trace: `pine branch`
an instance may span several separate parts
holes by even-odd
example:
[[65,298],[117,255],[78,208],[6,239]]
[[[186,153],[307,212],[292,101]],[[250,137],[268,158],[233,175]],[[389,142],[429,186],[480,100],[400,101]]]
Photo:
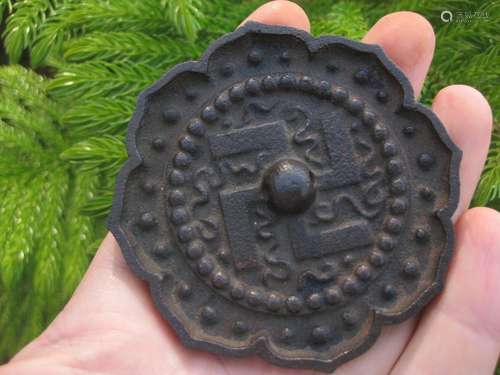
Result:
[[4,17],[8,16],[12,11],[13,5],[13,1],[11,0],[0,0],[0,24],[4,19]]
[[121,138],[109,135],[105,135],[100,137],[93,137],[87,140],[77,143],[66,150],[61,154],[61,158],[68,161],[70,163],[78,165],[81,172],[90,171],[100,171],[108,174],[115,175],[127,159],[127,154],[124,142]]
[[55,15],[46,22],[41,29],[32,49],[32,65],[37,66],[45,63],[50,54],[60,54],[62,43],[66,40],[83,32],[89,33],[95,31],[110,32],[123,31],[137,31],[157,35],[168,35],[172,28],[166,13],[161,7],[158,1],[152,0],[143,0],[139,2],[124,0],[103,1],[97,0],[84,0],[82,1],[69,1],[56,9]]
[[55,307],[59,307],[58,301],[54,301],[51,297],[57,293],[61,281],[63,250],[61,246],[64,237],[63,228],[63,224],[67,222],[64,214],[68,188],[68,174],[66,170],[62,168],[55,168],[47,177],[43,190],[44,208],[37,217],[42,226],[36,234],[37,248],[35,256],[35,264],[33,274],[32,292],[37,300],[32,309],[38,308],[43,316],[47,316],[52,311],[54,311],[54,302],[56,302]]
[[168,15],[171,22],[172,22],[179,33],[185,35],[188,40],[193,41],[197,38],[197,34],[201,27],[200,20],[204,17],[200,10],[201,4],[201,0],[162,0],[162,5],[167,7]]
[[112,135],[119,134],[124,134],[127,128],[127,124],[135,108],[135,103],[133,98],[118,98],[114,99],[104,98],[100,98],[95,100],[86,100],[76,104],[72,107],[62,116],[61,121],[67,129],[69,136],[75,139],[79,140],[102,134],[108,134]]
[[330,35],[337,35],[359,40],[368,31],[368,26],[362,14],[362,8],[358,5],[351,2],[341,1],[332,6],[329,13],[325,16],[322,17],[312,25],[312,33],[315,35],[321,35],[325,34]]
[[52,11],[59,1],[55,0],[21,0],[14,3],[11,10],[11,13],[7,20],[4,38],[5,47],[11,63],[17,63],[20,59],[22,52],[27,48],[31,48],[40,28],[44,23],[48,14]]
[[49,82],[48,87],[49,93],[57,99],[61,99],[79,97],[80,100],[85,99],[95,99],[98,97],[110,97],[114,98],[125,97],[134,97],[141,91],[161,76],[163,70],[143,64],[132,64],[124,62],[111,63],[103,62],[88,62],[90,63],[74,64],[67,65],[65,69]]
[[[9,290],[16,287],[22,278],[27,265],[32,259],[35,241],[35,235],[39,230],[41,224],[38,220],[40,214],[45,207],[43,203],[44,197],[45,180],[47,176],[42,174],[34,176],[30,179],[26,178],[22,181],[26,183],[29,181],[33,184],[30,189],[25,189],[26,184],[16,184],[16,189],[9,194],[9,201],[5,208],[5,216],[0,223],[0,227],[5,228],[10,225],[10,230],[5,236],[1,249],[0,258],[1,282],[5,289]],[[14,202],[10,200],[17,198]]]
[[65,217],[65,241],[62,246],[63,248],[62,273],[63,301],[70,297],[87,268],[90,258],[91,249],[95,241],[94,222],[89,216],[82,215],[81,210],[83,205],[90,199],[96,196],[96,189],[98,185],[98,174],[82,172],[77,169],[72,176],[72,189],[71,196],[67,203]]
[[486,164],[482,174],[481,180],[475,193],[474,202],[475,206],[483,206],[489,203],[495,204],[498,209],[500,209],[500,127],[497,126],[493,134],[492,141],[490,147]]
[[71,39],[64,47],[64,59],[70,62],[101,61],[113,62],[118,60],[125,61],[137,61],[146,64],[152,64],[164,67],[186,60],[192,59],[197,57],[202,53],[203,49],[200,45],[183,41],[179,39],[175,39],[165,36],[153,36],[138,32],[121,31],[117,32],[99,32],[101,31],[88,34],[78,38]]

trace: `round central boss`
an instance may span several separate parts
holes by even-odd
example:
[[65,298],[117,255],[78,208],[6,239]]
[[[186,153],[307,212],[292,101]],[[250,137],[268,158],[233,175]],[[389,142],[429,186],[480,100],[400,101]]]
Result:
[[273,208],[279,211],[287,213],[299,213],[305,211],[311,204],[315,197],[316,191],[313,174],[306,165],[296,160],[288,159],[277,162],[268,169],[264,175],[263,182],[263,188],[267,191],[269,200]]

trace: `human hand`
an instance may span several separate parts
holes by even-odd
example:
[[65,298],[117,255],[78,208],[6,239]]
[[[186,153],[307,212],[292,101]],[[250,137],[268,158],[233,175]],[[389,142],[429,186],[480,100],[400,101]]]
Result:
[[[434,100],[433,109],[444,124],[453,140],[464,151],[460,170],[461,198],[455,215],[457,238],[454,256],[443,293],[417,317],[398,325],[385,327],[375,345],[364,354],[340,367],[335,374],[442,374],[492,374],[500,351],[500,232],[500,213],[486,208],[467,209],[484,164],[491,133],[492,117],[489,105],[480,93],[468,86],[449,86],[440,91]],[[262,374],[306,374],[312,371],[280,369],[258,358],[233,359],[193,350],[182,346],[176,335],[155,309],[146,285],[131,273],[114,238],[108,233],[81,284],[65,308],[45,332],[25,348],[8,364],[0,368],[0,374],[164,374],[230,374],[239,375]],[[431,61],[435,44],[432,28],[426,20],[414,13],[400,12],[383,17],[365,36],[364,41],[381,45],[394,62],[407,74],[418,96]],[[302,9],[289,1],[275,1],[262,6],[248,18],[262,23],[279,24],[309,30],[309,22]]]

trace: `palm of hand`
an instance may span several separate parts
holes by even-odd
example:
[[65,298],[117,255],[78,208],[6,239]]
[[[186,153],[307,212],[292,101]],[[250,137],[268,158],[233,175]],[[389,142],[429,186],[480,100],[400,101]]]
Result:
[[[386,327],[377,342],[368,352],[339,368],[337,374],[404,374],[421,373],[487,374],[493,371],[500,349],[500,290],[495,286],[500,276],[500,235],[494,228],[500,228],[500,214],[490,209],[467,209],[484,163],[490,138],[492,118],[489,105],[479,92],[467,86],[451,86],[442,90],[435,98],[433,108],[445,125],[454,141],[464,152],[460,171],[461,198],[456,214],[457,245],[444,292],[420,316],[395,326]],[[0,374],[65,374],[69,373],[116,374],[251,374],[306,374],[312,371],[282,369],[271,365],[258,358],[234,359],[192,350],[182,346],[174,333],[158,314],[152,303],[146,286],[130,272],[113,237],[109,234],[102,244],[87,274],[70,302],[50,327],[36,340],[19,353],[9,365],[0,368]],[[383,17],[365,36],[364,42],[379,44],[407,75],[418,95],[431,61],[434,49],[434,33],[427,21],[414,13],[400,12]],[[301,8],[286,1],[276,1],[264,5],[252,14],[248,19],[271,24],[280,24],[309,30],[309,21]]]

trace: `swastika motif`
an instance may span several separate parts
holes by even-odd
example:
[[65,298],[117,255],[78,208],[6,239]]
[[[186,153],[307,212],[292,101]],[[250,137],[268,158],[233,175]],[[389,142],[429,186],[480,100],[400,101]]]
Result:
[[334,37],[315,38],[299,30],[250,23],[217,41],[199,61],[178,65],[141,95],[128,132],[129,159],[119,175],[109,226],[133,271],[149,283],[156,306],[186,345],[228,355],[259,355],[276,365],[329,371],[368,349],[384,324],[399,322],[418,312],[441,288],[453,241],[451,218],[458,200],[458,167],[460,154],[433,113],[415,101],[408,81],[377,47]]

